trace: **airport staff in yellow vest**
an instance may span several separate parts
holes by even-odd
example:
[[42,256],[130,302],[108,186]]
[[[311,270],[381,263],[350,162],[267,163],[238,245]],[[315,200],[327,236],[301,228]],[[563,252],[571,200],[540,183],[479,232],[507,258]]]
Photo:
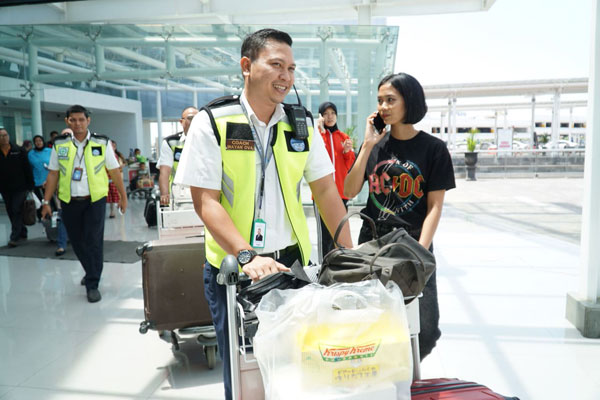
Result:
[[165,138],[162,142],[160,152],[160,156],[157,165],[160,172],[159,178],[160,200],[161,205],[168,205],[169,203],[172,184],[179,162],[187,134],[193,118],[198,112],[198,109],[194,107],[187,107],[182,113],[180,121],[183,128],[183,132],[178,132]]
[[115,154],[109,138],[89,132],[88,127],[91,121],[88,110],[79,105],[73,105],[67,110],[65,121],[74,134],[61,135],[55,138],[48,168],[49,172],[46,183],[45,197],[42,203],[42,219],[51,213],[49,202],[57,187],[62,209],[62,220],[65,226],[73,249],[84,269],[85,275],[81,282],[86,288],[88,302],[94,303],[101,300],[101,295],[98,289],[103,267],[103,250],[106,198],[108,191],[108,173],[115,184],[120,195],[119,208],[123,214],[127,206],[127,196]]
[[[303,135],[292,127],[282,103],[294,83],[295,62],[292,51],[292,39],[287,33],[271,29],[264,29],[248,35],[243,41],[240,64],[245,86],[241,96],[217,99],[201,110],[192,122],[174,182],[189,185],[196,211],[205,224],[207,261],[204,272],[205,292],[215,325],[221,358],[224,362],[224,379],[226,400],[231,398],[227,328],[225,287],[216,284],[216,275],[225,254],[235,254],[244,272],[255,281],[278,271],[286,271],[297,259],[307,266],[311,248],[300,192],[302,177],[308,182],[325,223],[331,232],[335,229],[346,212],[332,177],[334,171],[320,134],[314,134],[314,123],[309,115],[298,121],[307,124]],[[353,247],[347,224],[340,237],[340,244],[346,247]],[[255,240],[260,227],[262,240]]]

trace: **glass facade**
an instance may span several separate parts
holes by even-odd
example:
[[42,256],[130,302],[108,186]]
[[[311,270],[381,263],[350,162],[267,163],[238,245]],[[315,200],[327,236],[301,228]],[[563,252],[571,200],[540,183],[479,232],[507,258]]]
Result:
[[[142,102],[142,117],[148,120],[157,120],[156,92],[161,91],[162,120],[177,120],[184,107],[195,104],[200,107],[218,96],[240,93],[243,85],[239,64],[241,43],[245,35],[267,26],[243,25],[74,25],[0,26],[0,77],[16,78],[37,85],[40,92],[51,87],[63,87],[115,96],[138,99]],[[338,106],[340,127],[352,124],[375,109],[375,86],[381,77],[393,71],[399,27],[381,26],[345,26],[289,25],[285,26],[269,26],[289,33],[293,39],[294,56],[297,64],[296,85],[302,103],[316,115],[320,101],[333,101]],[[296,102],[294,91],[286,101]],[[0,88],[0,98],[9,94]],[[20,95],[31,97],[23,88]],[[23,110],[24,118],[29,110]],[[352,118],[345,117],[349,111]]]

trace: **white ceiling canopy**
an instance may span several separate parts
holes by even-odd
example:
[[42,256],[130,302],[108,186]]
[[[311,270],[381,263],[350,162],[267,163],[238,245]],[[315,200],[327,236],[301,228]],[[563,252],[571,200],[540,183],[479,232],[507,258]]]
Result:
[[371,18],[381,18],[394,16],[486,11],[494,4],[495,0],[329,0],[325,2],[321,0],[288,1],[274,0],[255,0],[248,2],[228,0],[88,0],[70,2],[0,7],[0,24],[9,25],[17,24],[96,23],[135,23],[228,24],[321,24],[325,23],[340,24],[352,24],[358,21],[362,24],[369,24]]

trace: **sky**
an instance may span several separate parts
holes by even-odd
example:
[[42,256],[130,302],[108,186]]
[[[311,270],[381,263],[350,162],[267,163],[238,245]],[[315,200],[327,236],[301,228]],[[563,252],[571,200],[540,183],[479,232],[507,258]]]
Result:
[[387,18],[387,25],[399,25],[398,48],[394,72],[406,72],[414,76],[424,85],[544,79],[580,78],[589,76],[592,12],[592,0],[496,0],[489,11],[484,12]]

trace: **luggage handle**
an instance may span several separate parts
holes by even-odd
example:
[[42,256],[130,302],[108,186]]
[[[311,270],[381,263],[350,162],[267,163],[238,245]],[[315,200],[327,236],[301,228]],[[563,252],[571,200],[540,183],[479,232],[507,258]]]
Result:
[[334,243],[338,248],[343,248],[338,242],[338,238],[344,225],[348,221],[350,217],[356,215],[360,215],[362,219],[368,221],[371,226],[373,235],[373,239],[378,239],[378,236],[374,220],[367,215],[358,211],[353,211],[355,212],[350,212],[345,215],[340,222],[335,232],[333,239]]
[[[373,276],[373,266],[377,258],[383,255],[389,248],[401,246],[410,252],[417,259],[420,264],[424,267],[424,263],[420,256],[413,250],[408,246],[402,243],[388,243],[381,248],[373,257],[369,265],[370,275]],[[384,286],[388,283],[391,278],[393,267],[387,266],[382,268],[380,280]],[[424,287],[425,285],[422,275],[415,271],[416,273],[417,279],[419,286]]]

